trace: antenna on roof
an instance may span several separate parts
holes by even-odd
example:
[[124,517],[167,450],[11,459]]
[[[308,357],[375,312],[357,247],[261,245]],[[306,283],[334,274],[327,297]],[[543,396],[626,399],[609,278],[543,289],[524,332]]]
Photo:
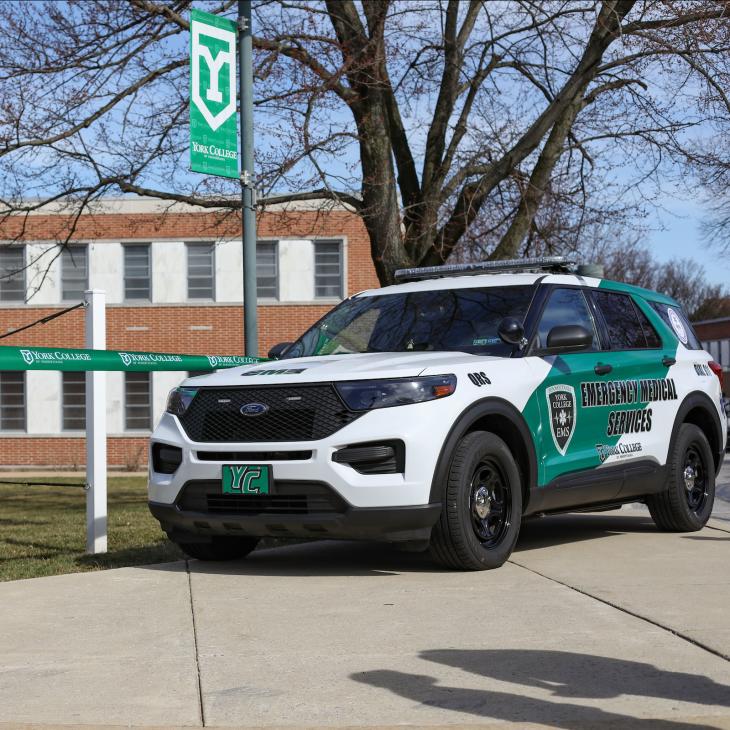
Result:
[[562,256],[546,256],[511,260],[491,261],[461,264],[402,269],[396,270],[394,275],[396,280],[413,280],[451,276],[472,275],[487,273],[526,271],[545,271],[555,273],[573,273],[575,269],[575,262]]

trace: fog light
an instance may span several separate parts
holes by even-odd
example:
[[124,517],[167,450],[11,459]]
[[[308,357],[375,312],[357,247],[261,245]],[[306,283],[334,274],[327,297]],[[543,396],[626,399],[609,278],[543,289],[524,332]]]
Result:
[[153,443],[151,449],[153,470],[158,473],[167,474],[174,474],[182,461],[182,450],[181,448],[160,443]]

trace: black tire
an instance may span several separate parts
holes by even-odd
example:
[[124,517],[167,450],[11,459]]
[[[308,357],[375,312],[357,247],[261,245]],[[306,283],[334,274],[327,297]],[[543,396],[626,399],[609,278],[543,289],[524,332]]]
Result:
[[506,443],[495,434],[483,431],[476,431],[468,434],[460,440],[453,455],[443,495],[441,515],[432,532],[430,550],[432,557],[442,565],[461,570],[484,570],[498,568],[508,559],[516,543],[520,527],[522,511],[522,487],[519,469]]
[[259,538],[253,537],[240,537],[215,536],[208,542],[187,542],[175,541],[182,551],[190,557],[205,561],[225,561],[241,559],[253,551],[259,542]]
[[[646,501],[655,524],[662,531],[686,532],[699,530],[705,525],[712,512],[715,492],[715,466],[711,448],[705,435],[700,428],[692,424],[685,423],[680,426],[675,443],[668,458],[668,477],[666,490],[658,494],[648,496]],[[685,476],[685,471],[688,467],[692,470]]]

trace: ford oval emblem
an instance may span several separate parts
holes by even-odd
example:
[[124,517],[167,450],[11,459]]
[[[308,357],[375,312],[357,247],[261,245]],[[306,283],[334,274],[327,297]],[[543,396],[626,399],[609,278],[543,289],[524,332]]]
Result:
[[240,413],[245,416],[259,416],[264,414],[269,411],[269,406],[265,404],[259,403],[248,403],[240,406]]

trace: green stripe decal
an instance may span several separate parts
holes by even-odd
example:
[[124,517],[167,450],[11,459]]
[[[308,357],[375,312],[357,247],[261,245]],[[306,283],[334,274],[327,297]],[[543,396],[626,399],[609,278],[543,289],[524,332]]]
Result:
[[161,371],[208,371],[264,362],[266,359],[231,355],[189,355],[147,352],[33,347],[22,348],[1,346],[0,351],[0,371],[39,370],[74,371],[127,371],[138,372]]

